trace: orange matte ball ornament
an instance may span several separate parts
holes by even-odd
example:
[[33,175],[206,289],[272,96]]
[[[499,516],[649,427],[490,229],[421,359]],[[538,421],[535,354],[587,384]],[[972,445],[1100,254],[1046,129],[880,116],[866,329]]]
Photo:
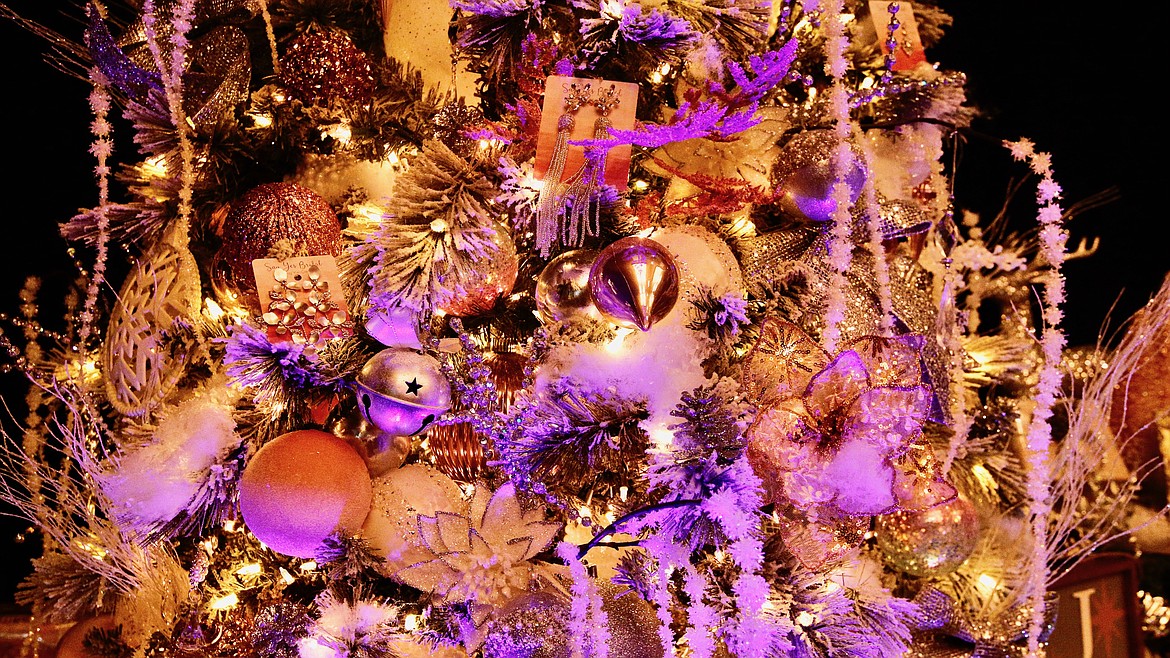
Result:
[[311,558],[333,532],[353,533],[360,529],[372,505],[372,487],[365,463],[360,455],[343,439],[319,430],[299,430],[282,435],[265,445],[249,462],[240,481],[240,511],[248,527],[257,538],[276,552],[295,557]]

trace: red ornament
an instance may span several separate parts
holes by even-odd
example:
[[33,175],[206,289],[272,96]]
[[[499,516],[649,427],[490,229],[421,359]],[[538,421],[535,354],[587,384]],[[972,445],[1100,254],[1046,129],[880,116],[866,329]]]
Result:
[[300,35],[290,44],[281,61],[281,81],[290,96],[307,104],[327,104],[337,98],[361,103],[369,101],[375,86],[372,61],[368,54],[356,47],[350,38],[343,33],[335,31],[316,31]]

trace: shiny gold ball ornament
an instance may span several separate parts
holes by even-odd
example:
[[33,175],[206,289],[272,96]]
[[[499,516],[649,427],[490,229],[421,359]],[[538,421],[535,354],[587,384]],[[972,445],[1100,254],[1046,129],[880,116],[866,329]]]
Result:
[[429,355],[407,348],[386,348],[370,359],[358,374],[354,385],[359,407],[364,418],[383,432],[398,436],[409,436],[419,433],[451,406],[450,385],[442,373],[439,362]]
[[365,460],[371,477],[378,477],[403,465],[411,453],[414,443],[410,436],[395,436],[381,431],[356,411],[351,415],[345,416],[336,422],[329,428],[331,432],[348,440]]
[[677,301],[679,293],[679,273],[677,265],[668,250],[658,243],[647,238],[627,237],[614,242],[599,253],[592,266],[589,275],[591,296],[596,307],[606,318],[618,325],[649,331],[652,325],[668,315]]
[[847,163],[838,164],[833,161],[839,140],[831,130],[807,130],[796,135],[785,145],[772,168],[771,177],[774,189],[780,193],[778,204],[781,212],[792,219],[814,222],[825,222],[831,220],[835,207],[832,190],[840,179],[850,187],[850,205],[856,202],[864,186],[866,176],[859,157],[853,151]]
[[579,249],[562,253],[548,263],[538,277],[534,296],[539,316],[545,324],[580,317],[590,317],[598,320],[600,316],[592,301],[589,282],[590,270],[599,251],[588,249]]
[[[85,642],[88,635],[94,631],[112,631],[119,627],[113,615],[104,615],[79,621],[63,634],[57,644],[54,654],[59,658],[99,658],[100,654],[94,652],[87,648]],[[17,651],[15,655],[21,655]]]
[[[572,650],[572,640],[568,636],[571,602],[562,596],[545,591],[520,594],[504,607],[490,624],[483,648],[485,658],[569,658]],[[609,634],[608,655],[614,658],[661,658],[664,654],[658,631],[659,623],[654,608],[634,592],[626,588],[603,582],[599,586]]]
[[952,501],[919,511],[900,511],[877,516],[875,529],[878,547],[888,564],[910,575],[921,577],[945,575],[958,569],[974,551],[980,534],[981,524],[975,507],[965,499],[956,496]]
[[341,225],[335,213],[326,200],[311,189],[295,183],[270,183],[254,188],[235,201],[225,219],[222,229],[223,243],[218,254],[218,260],[235,287],[245,296],[256,291],[252,260],[278,256],[339,256],[341,248]]
[[498,222],[492,222],[491,229],[481,236],[487,240],[479,248],[480,254],[470,262],[471,274],[467,274],[454,266],[454,255],[434,263],[435,275],[444,290],[436,304],[437,308],[447,314],[463,317],[481,314],[491,310],[499,298],[510,293],[516,281],[519,269],[519,259],[514,241],[508,228]]
[[[471,423],[462,422],[449,425],[431,426],[427,434],[426,450],[438,470],[457,481],[473,482],[485,473],[489,461],[495,457],[494,450],[489,438],[475,431]],[[513,353],[490,353],[484,357],[484,365],[489,368],[496,393],[496,410],[506,412],[522,388],[527,357]]]
[[371,507],[372,497],[371,481],[365,463],[359,454],[343,439],[320,430],[298,430],[280,436],[264,445],[247,463],[239,484],[239,509],[246,525],[259,540],[278,553],[301,558],[312,558],[328,537],[336,532],[353,533],[361,527]]

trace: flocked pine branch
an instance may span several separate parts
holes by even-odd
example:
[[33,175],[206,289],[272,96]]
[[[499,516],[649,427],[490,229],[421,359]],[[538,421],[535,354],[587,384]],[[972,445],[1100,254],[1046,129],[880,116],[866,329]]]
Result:
[[464,295],[466,290],[481,284],[481,265],[500,255],[500,247],[495,241],[498,230],[491,210],[500,190],[485,176],[488,168],[462,158],[441,142],[432,140],[427,142],[408,172],[398,179],[394,197],[380,228],[364,243],[356,247],[352,256],[357,263],[370,262],[371,305],[382,308],[402,306],[420,311],[430,311]]

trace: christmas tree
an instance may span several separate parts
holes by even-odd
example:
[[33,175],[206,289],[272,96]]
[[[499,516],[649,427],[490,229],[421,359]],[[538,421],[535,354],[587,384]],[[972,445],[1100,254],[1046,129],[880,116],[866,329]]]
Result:
[[5,438],[3,500],[37,530],[45,548],[17,595],[35,614],[27,645],[36,651],[50,628],[69,625],[59,655],[110,656],[766,656],[1039,655],[1057,615],[1053,586],[1093,553],[1135,532],[1163,542],[1167,479],[1157,446],[1170,291],[1160,291],[1112,349],[1068,350],[1062,329],[1065,260],[1092,250],[1068,247],[1062,193],[1049,155],[1026,138],[988,145],[1017,166],[1035,229],[1012,232],[954,204],[956,147],[974,137],[963,75],[929,61],[951,18],[935,5],[882,2],[615,2],[147,0],[135,6],[93,3],[78,11],[85,37],[76,43],[29,23],[55,44],[54,63],[90,81],[97,202],[62,224],[61,233],[89,260],[69,300],[65,331],[47,330],[37,317],[35,280],[0,336],[11,362],[32,383],[23,433]]

